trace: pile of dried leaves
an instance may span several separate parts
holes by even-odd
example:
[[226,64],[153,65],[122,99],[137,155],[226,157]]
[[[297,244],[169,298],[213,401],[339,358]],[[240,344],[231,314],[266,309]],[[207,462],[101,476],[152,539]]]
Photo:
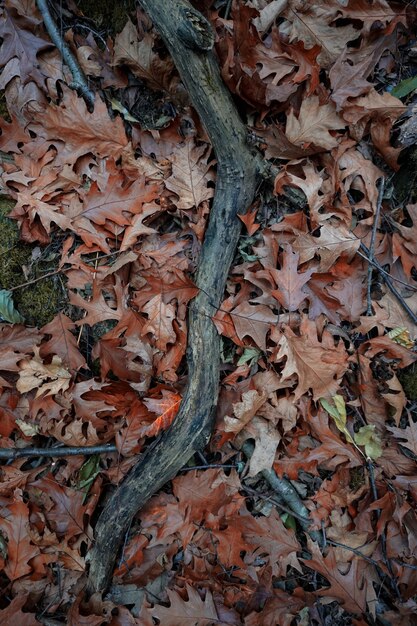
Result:
[[[273,188],[265,183],[247,215],[223,304],[213,320],[223,340],[222,382],[215,432],[209,448],[147,504],[138,515],[126,539],[109,597],[84,600],[85,567],[103,497],[122,479],[150,438],[173,423],[186,379],[187,306],[196,293],[193,279],[216,181],[216,165],[209,143],[161,41],[142,11],[129,17],[122,32],[104,42],[80,13],[65,36],[96,93],[93,112],[68,86],[72,78],[45,30],[34,1],[6,0],[1,17],[0,79],[9,115],[0,120],[1,192],[16,201],[11,215],[19,224],[23,241],[45,247],[52,240],[62,242],[55,274],[64,280],[69,300],[48,324],[36,329],[17,323],[11,292],[2,291],[0,448],[115,445],[104,453],[88,456],[14,458],[1,467],[0,501],[1,623],[27,626],[42,623],[133,625],[199,625],[416,624],[416,576],[417,425],[413,390],[404,391],[402,369],[414,364],[417,326],[404,310],[404,302],[416,313],[417,205],[397,204],[392,180],[401,150],[392,145],[392,127],[407,107],[389,92],[413,71],[413,12],[409,6],[383,0],[330,0],[308,3],[291,0],[232,2],[195,2],[213,24],[222,76],[248,122],[248,137],[279,170]],[[309,512],[312,529],[322,533],[321,547],[302,531],[299,521],[274,495],[264,478],[269,469],[291,480]],[[145,88],[156,94],[149,124],[135,107]],[[255,447],[248,463],[240,448],[250,439]],[[77,11],[70,1],[62,19]]]

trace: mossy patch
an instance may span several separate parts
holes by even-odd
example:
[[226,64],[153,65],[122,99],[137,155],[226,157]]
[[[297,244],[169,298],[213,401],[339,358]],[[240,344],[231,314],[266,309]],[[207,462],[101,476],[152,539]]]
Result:
[[136,3],[134,0],[109,0],[106,2],[95,0],[78,0],[77,7],[81,10],[85,17],[93,21],[102,36],[114,35],[122,31],[128,19],[135,13]]
[[[14,205],[13,201],[6,197],[0,195],[0,289],[12,289],[30,281],[35,280],[45,274],[55,270],[57,265],[55,255],[45,255],[40,251],[39,258],[33,259],[33,252],[36,246],[27,244],[20,240],[19,229],[15,221],[7,217]],[[27,325],[41,327],[50,321],[62,308],[62,304],[65,299],[64,291],[60,283],[60,278],[54,276],[15,290],[13,294],[13,300],[15,307],[24,318]],[[27,268],[26,276],[23,268]]]
[[407,399],[412,401],[417,400],[417,363],[414,363],[408,367],[403,369],[398,372],[398,378],[402,386]]

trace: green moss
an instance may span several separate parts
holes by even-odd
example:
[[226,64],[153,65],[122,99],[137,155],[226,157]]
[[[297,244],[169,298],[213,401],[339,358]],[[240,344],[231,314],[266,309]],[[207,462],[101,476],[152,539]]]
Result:
[[403,369],[398,372],[398,377],[408,400],[412,401],[417,400],[417,364],[414,363],[408,367]]
[[101,35],[114,35],[122,31],[128,18],[135,14],[136,1],[132,0],[107,0],[107,3],[100,0],[78,0],[77,7],[81,10],[85,17],[93,21]]
[[415,146],[413,147],[405,151],[404,150],[403,161],[400,168],[393,178],[393,184],[397,201],[401,203],[415,202],[417,198],[417,187],[416,183],[417,175],[417,150]]
[[9,114],[6,102],[5,94],[4,90],[0,90],[0,117],[4,119],[9,122],[11,121],[11,118]]
[[[41,255],[40,259],[32,262],[32,252],[35,246],[27,244],[21,241],[17,222],[7,217],[15,204],[11,199],[0,196],[0,288],[11,289],[37,278],[55,269],[55,264]],[[13,292],[13,300],[16,308],[23,316],[27,324],[40,327],[49,322],[61,308],[62,296],[62,290],[57,286],[56,277],[36,282]],[[27,278],[22,270],[24,266],[29,268],[29,275]]]
[[358,467],[350,469],[350,481],[349,486],[352,490],[354,492],[361,488],[365,483],[364,471],[362,467]]

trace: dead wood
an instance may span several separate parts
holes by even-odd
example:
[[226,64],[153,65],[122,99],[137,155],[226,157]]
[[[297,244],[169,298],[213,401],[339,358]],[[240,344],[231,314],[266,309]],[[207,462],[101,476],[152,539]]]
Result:
[[245,212],[254,197],[257,180],[257,165],[259,161],[246,143],[246,129],[239,117],[231,97],[221,80],[217,63],[211,50],[214,39],[210,25],[205,18],[185,1],[142,0],[141,3],[164,40],[211,141],[217,160],[217,177],[215,194],[196,276],[196,285],[202,288],[190,307],[187,355],[188,371],[188,384],[178,415],[171,428],[148,448],[107,503],[96,525],[94,545],[89,556],[90,564],[88,586],[89,592],[102,591],[108,586],[119,547],[134,516],[153,494],[178,472],[194,453],[206,444],[210,436],[218,394],[220,351],[220,339],[211,319],[220,303],[240,232],[240,221],[236,214]]

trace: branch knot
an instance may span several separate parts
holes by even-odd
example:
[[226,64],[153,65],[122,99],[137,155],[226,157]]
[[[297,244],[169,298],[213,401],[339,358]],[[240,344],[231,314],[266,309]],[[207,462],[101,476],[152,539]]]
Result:
[[214,34],[210,22],[199,13],[188,8],[181,11],[181,15],[182,19],[178,27],[177,32],[180,39],[186,47],[196,51],[201,51],[205,52],[211,50],[214,44]]

